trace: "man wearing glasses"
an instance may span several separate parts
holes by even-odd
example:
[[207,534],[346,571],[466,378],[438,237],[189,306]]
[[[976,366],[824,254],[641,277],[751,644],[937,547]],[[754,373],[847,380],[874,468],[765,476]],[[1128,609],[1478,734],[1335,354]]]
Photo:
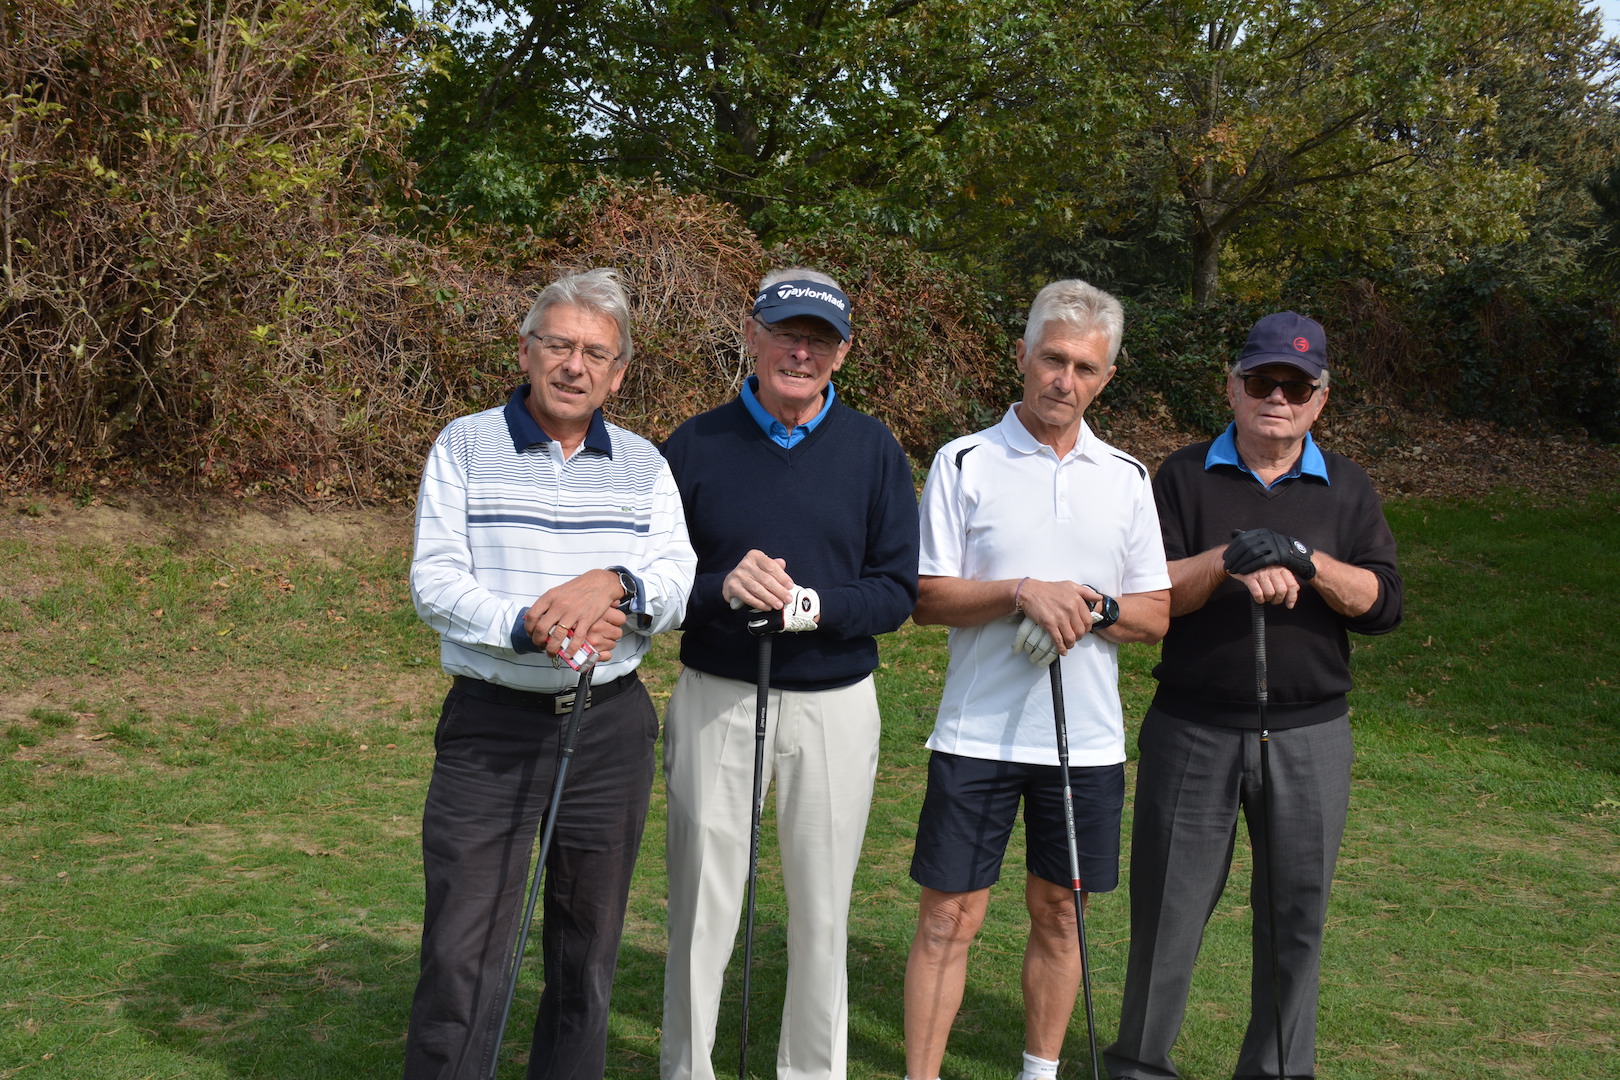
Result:
[[666,710],[664,766],[668,793],[669,950],[666,971],[661,1067],[663,1080],[713,1080],[712,1053],[724,973],[734,945],[745,891],[752,815],[758,639],[747,628],[751,620],[774,633],[763,783],[775,776],[782,874],[789,909],[787,986],[778,1053],[781,1080],[844,1080],[847,1037],[846,936],[850,891],[864,836],[877,759],[879,716],[871,675],[879,662],[875,636],[899,628],[916,602],[918,547],[916,503],[908,459],[884,424],[844,405],[831,382],[851,347],[850,301],[831,277],[794,267],[765,277],[741,329],[756,366],[735,400],[683,423],[664,448],[681,493],[699,562],[680,646],[683,671]]
[[[1235,419],[1222,436],[1172,453],[1156,474],[1154,488],[1172,583],[1170,625],[1154,675],[1160,684],[1142,726],[1131,854],[1131,941],[1119,1036],[1104,1056],[1111,1077],[1162,1080],[1179,1075],[1169,1056],[1184,1017],[1194,959],[1229,870],[1240,808],[1255,849],[1250,1014],[1234,1077],[1313,1077],[1320,947],[1334,866],[1347,815],[1352,751],[1346,694],[1351,688],[1348,633],[1383,634],[1399,624],[1404,599],[1394,540],[1367,474],[1346,458],[1319,448],[1309,434],[1328,398],[1324,331],[1319,323],[1290,311],[1259,319],[1228,377],[1227,396]],[[1251,618],[1254,604],[1264,606],[1268,705],[1261,710]],[[1271,792],[1261,786],[1262,761]]]
[[654,771],[658,716],[636,670],[653,633],[675,628],[682,618],[695,564],[673,478],[655,446],[604,419],[600,406],[622,383],[631,355],[629,303],[613,271],[596,270],[563,278],[542,291],[521,325],[517,364],[528,378],[503,406],[455,420],[438,436],[427,462],[419,494],[411,586],[417,613],[440,635],[442,668],[452,679],[435,735],[436,758],[425,805],[422,838],[426,896],[419,976],[406,1044],[406,1080],[480,1080],[489,1075],[534,837],[556,776],[563,726],[574,700],[582,642],[595,649],[597,662],[546,867],[543,919],[544,988],[533,1032],[528,1071],[531,1080],[591,1080],[604,1074],[611,984]]

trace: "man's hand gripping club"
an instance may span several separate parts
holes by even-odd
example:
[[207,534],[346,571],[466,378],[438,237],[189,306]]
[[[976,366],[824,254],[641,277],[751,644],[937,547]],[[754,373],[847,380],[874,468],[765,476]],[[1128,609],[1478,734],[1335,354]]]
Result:
[[757,550],[750,550],[722,583],[722,593],[733,609],[749,608],[756,615],[747,623],[750,633],[758,635],[812,631],[818,628],[820,613],[819,597],[815,590],[795,585],[785,570],[785,560],[772,558]]
[[[1015,615],[1023,615],[1012,645],[1013,652],[1024,652],[1032,664],[1044,668],[1072,648],[1085,633],[1111,625],[1118,617],[1117,603],[1091,586],[1067,582],[1038,582],[1033,579],[1024,579],[1015,591]],[[1058,635],[1062,636],[1064,643],[1060,648]]]

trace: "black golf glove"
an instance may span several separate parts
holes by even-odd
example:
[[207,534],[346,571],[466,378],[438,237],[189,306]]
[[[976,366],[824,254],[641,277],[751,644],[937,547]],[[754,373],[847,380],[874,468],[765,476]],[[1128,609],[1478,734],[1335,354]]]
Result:
[[757,636],[775,633],[813,631],[818,628],[817,617],[820,611],[819,598],[815,590],[795,586],[790,600],[782,609],[753,613],[747,624],[750,633]]
[[1270,566],[1282,566],[1290,570],[1298,580],[1305,581],[1315,577],[1316,569],[1311,560],[1313,550],[1302,541],[1268,528],[1259,528],[1245,531],[1234,530],[1234,538],[1225,550],[1224,567],[1228,574],[1248,574]]

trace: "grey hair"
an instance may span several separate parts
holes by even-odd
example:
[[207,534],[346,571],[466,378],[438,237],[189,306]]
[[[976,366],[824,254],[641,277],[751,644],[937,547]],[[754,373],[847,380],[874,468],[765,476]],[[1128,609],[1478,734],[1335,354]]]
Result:
[[1028,314],[1023,339],[1028,350],[1038,347],[1048,322],[1058,322],[1070,326],[1083,335],[1102,332],[1106,337],[1108,348],[1108,363],[1113,363],[1121,347],[1124,327],[1124,313],[1122,305],[1114,296],[1078,279],[1066,279],[1050,283],[1037,294]]
[[563,305],[576,307],[613,319],[619,330],[620,344],[618,366],[627,366],[632,356],[629,300],[617,272],[611,269],[600,268],[569,275],[559,279],[542,290],[528,311],[520,327],[520,336],[526,336],[535,330],[550,308]]
[[[1330,380],[1329,375],[1329,369],[1324,367],[1317,384],[1319,388],[1327,388]],[[1239,376],[1240,372],[1241,361],[1235,361],[1229,365],[1229,378],[1235,378]]]
[[756,293],[761,292],[773,285],[786,280],[805,280],[833,286],[843,292],[842,286],[831,276],[823,272],[804,267],[788,267],[768,272],[761,281]]

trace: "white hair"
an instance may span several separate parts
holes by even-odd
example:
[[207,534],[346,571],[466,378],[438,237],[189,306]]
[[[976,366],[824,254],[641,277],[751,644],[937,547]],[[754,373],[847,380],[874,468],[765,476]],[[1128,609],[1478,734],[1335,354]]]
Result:
[[620,346],[618,366],[628,365],[632,355],[629,300],[616,271],[611,269],[594,269],[562,277],[542,290],[530,308],[520,327],[520,336],[526,336],[535,330],[550,308],[563,305],[576,307],[613,319],[619,330]]
[[807,280],[831,286],[844,293],[841,285],[831,276],[823,272],[804,267],[789,267],[771,271],[764,276],[756,292],[761,292],[773,285],[786,280]]
[[1124,327],[1124,312],[1121,304],[1114,296],[1079,279],[1066,279],[1050,283],[1038,293],[1029,311],[1023,336],[1026,348],[1032,350],[1039,347],[1047,323],[1054,322],[1066,324],[1082,335],[1101,333],[1105,335],[1108,347],[1108,363],[1113,363],[1121,347]]

